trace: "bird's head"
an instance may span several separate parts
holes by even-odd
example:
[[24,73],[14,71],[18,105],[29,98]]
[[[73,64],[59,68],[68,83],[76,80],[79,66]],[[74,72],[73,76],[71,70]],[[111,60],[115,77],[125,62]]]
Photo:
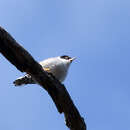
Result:
[[69,56],[65,55],[61,55],[63,56],[60,56],[60,58],[64,64],[65,63],[69,68],[69,66],[72,62],[73,61],[77,58],[75,57],[73,57],[73,58]]
[[75,57],[72,58],[66,55],[62,55],[64,56],[60,56],[60,58],[68,62],[73,63],[71,62],[77,58]]

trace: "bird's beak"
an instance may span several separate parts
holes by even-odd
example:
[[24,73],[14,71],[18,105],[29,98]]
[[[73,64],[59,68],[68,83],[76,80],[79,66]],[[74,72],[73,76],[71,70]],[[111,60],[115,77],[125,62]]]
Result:
[[70,59],[71,62],[77,58],[75,57],[74,57]]

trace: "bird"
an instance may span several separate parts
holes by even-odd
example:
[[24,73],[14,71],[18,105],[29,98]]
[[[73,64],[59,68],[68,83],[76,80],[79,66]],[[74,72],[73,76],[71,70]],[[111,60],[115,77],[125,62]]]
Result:
[[[42,66],[43,70],[47,72],[52,74],[54,76],[62,83],[65,79],[68,73],[68,70],[72,62],[73,61],[77,58],[75,57],[71,58],[70,56],[66,55],[61,55],[63,56],[52,57],[44,60],[38,63]],[[29,74],[25,74],[24,76],[18,78],[13,82],[15,86],[20,86],[28,84],[36,84],[36,83],[33,79]]]

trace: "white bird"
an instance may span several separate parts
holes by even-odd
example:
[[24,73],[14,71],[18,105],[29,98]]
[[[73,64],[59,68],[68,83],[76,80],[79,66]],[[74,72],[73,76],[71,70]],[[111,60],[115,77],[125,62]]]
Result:
[[[63,82],[65,79],[67,75],[69,67],[72,62],[75,58],[75,57],[72,58],[66,55],[62,55],[64,56],[61,56],[49,58],[43,61],[39,62],[39,63],[43,68],[43,70],[53,74],[60,82]],[[34,84],[36,83],[29,74],[24,75],[26,76],[20,77],[13,82],[16,85],[14,86],[18,86],[26,84]]]

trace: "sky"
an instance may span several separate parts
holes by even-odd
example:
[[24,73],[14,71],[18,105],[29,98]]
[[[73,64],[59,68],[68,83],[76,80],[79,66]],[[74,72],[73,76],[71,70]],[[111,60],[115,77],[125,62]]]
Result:
[[[20,44],[31,53],[31,54],[38,62],[49,57],[53,57],[66,54],[66,55],[78,57],[77,58],[70,67],[68,75],[64,83],[74,102],[80,113],[84,118],[88,128],[88,130],[130,130],[130,72],[130,62],[129,58],[130,54],[130,9],[130,0],[60,0],[4,0],[0,2],[0,25],[8,31],[16,40]],[[25,74],[19,71],[0,54],[0,70],[1,74],[0,83],[1,81],[0,90],[0,129],[5,130],[53,130],[67,130],[69,129],[65,126],[64,115],[58,113],[54,103],[45,90],[38,85],[28,85],[16,88],[13,84],[13,81],[17,78]]]

